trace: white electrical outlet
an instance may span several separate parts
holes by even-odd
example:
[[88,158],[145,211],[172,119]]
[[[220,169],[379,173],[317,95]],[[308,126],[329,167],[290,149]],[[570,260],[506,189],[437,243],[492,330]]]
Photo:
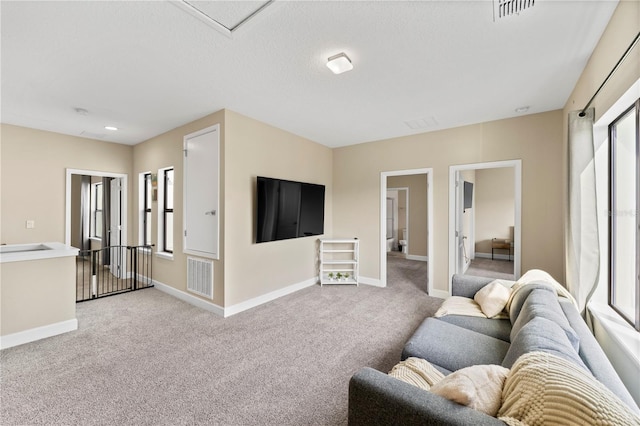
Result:
[[27,220],[26,223],[26,228],[29,229],[34,229],[35,227],[35,221],[33,220]]

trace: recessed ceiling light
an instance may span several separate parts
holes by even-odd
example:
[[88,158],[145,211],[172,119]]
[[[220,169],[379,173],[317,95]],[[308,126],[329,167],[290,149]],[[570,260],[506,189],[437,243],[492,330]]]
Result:
[[118,129],[118,128],[113,126],[106,126],[104,127],[106,130],[117,131]]
[[523,113],[528,111],[529,110],[529,106],[521,106],[523,107],[516,108],[515,111],[517,113]]
[[353,69],[353,65],[350,59],[345,53],[342,52],[338,54],[328,58],[327,67],[335,74],[340,74]]

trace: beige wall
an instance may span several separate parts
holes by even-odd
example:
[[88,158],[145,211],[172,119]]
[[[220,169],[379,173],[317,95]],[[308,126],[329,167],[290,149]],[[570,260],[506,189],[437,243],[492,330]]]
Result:
[[[224,159],[225,145],[225,111],[222,110],[177,128],[137,145],[133,149],[133,171],[132,178],[135,197],[132,209],[135,241],[138,242],[140,222],[140,207],[138,198],[139,184],[139,174],[147,172],[157,173],[160,168],[174,167],[174,246],[173,260],[154,256],[153,261],[153,277],[156,281],[186,292],[187,257],[183,252],[183,156],[184,136],[216,124],[220,124],[220,158]],[[221,243],[220,260],[214,260],[214,298],[212,302],[220,306],[224,306],[224,266],[225,252]],[[152,204],[152,242],[157,248],[158,236],[157,230],[158,210],[158,204],[155,200]],[[222,201],[225,191],[225,180],[224,176],[225,162],[220,160],[220,198]],[[225,211],[221,208],[220,217],[220,242],[224,241]],[[195,294],[189,293],[195,297],[200,297]]]
[[523,171],[522,181],[522,269],[542,268],[554,275],[561,274],[563,261],[562,238],[562,115],[559,111],[531,115],[340,148],[334,150],[334,219],[334,234],[356,236],[361,239],[361,275],[379,280],[380,238],[380,172],[433,167],[434,223],[434,259],[434,290],[448,291],[448,186],[449,166],[481,162],[521,159]]
[[[325,236],[329,238],[332,227],[332,149],[228,110],[226,116],[226,141],[225,162],[227,166],[225,175],[226,189],[224,204],[226,218],[225,235],[225,306],[230,306],[255,297],[317,277],[317,237],[308,237],[255,244],[256,228],[256,176],[263,176],[326,185],[325,204]],[[348,204],[345,208],[359,210],[355,204]],[[335,235],[341,237],[353,237],[351,234]]]
[[[2,124],[0,128],[1,135],[0,184],[2,197],[0,211],[0,243],[15,244],[35,242],[65,242],[65,205],[66,169],[70,168],[131,175],[132,163],[132,147],[124,145],[99,141],[10,125]],[[27,219],[35,221],[35,229],[26,229],[25,223]],[[131,213],[128,217],[129,229],[128,241],[131,241]],[[129,205],[131,205],[131,179],[129,179]]]
[[0,335],[4,336],[10,334],[76,319],[75,288],[75,256],[25,261],[0,263]]
[[[134,146],[134,192],[138,192],[138,174],[149,171],[155,173],[160,168],[173,166],[175,170],[174,250],[173,259],[154,258],[154,279],[182,291],[186,291],[186,257],[183,253],[182,225],[183,221],[183,136],[215,124],[221,124],[221,174],[220,259],[214,261],[214,304],[225,308],[314,278],[317,274],[317,237],[313,237],[255,244],[256,176],[266,176],[326,185],[325,228],[327,234],[331,229],[331,181],[332,159],[330,149],[292,134],[228,110],[223,110]],[[152,242],[157,243],[157,201],[152,204]],[[136,239],[138,234],[139,216],[136,212],[134,220]],[[135,197],[135,212],[139,211],[138,201]]]
[[[515,208],[514,168],[481,169],[476,171],[476,185],[474,185],[475,211],[475,230],[476,244],[475,249],[476,253],[491,254],[491,238],[498,238],[509,239],[513,238],[512,229],[515,223]],[[503,249],[500,254],[507,254]]]
[[[427,256],[427,220],[427,174],[420,174],[418,175],[390,176],[387,179],[387,188],[409,188],[409,224],[408,228],[409,234],[409,255],[422,256]],[[405,219],[405,210],[399,211],[399,235],[402,228],[401,224]],[[399,207],[403,204],[399,202]]]

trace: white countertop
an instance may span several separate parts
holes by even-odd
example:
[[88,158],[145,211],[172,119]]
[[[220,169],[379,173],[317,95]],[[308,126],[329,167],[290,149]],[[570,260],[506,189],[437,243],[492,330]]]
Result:
[[4,245],[0,246],[0,263],[35,260],[52,258],[78,256],[79,249],[57,242],[46,242],[44,243],[36,243],[20,244]]

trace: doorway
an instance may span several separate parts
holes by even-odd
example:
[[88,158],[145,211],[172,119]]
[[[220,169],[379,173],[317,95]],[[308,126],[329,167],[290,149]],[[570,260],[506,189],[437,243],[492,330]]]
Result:
[[388,181],[387,196],[386,222],[387,224],[387,254],[407,258],[409,251],[409,187],[391,187]]
[[[474,258],[479,257],[505,259],[513,262],[513,275],[515,280],[520,277],[521,269],[521,159],[495,162],[450,166],[449,184],[449,284],[454,274],[463,274],[469,267]],[[503,179],[504,186],[511,188],[511,194],[508,205],[502,208],[497,207],[495,215],[497,221],[501,213],[506,211],[509,218],[500,223],[497,231],[490,231],[489,236],[483,234],[477,237],[478,228],[486,229],[484,220],[480,226],[476,222],[476,199],[481,182],[475,183],[475,174],[487,176],[491,170],[507,172],[508,177]],[[491,193],[499,191],[485,184],[483,191]],[[487,202],[492,208],[498,206],[496,202]],[[505,182],[507,178],[512,181]]]
[[[89,185],[94,181],[109,182],[107,187],[101,189],[108,193],[110,198],[107,230],[110,235],[110,245],[127,245],[127,222],[128,178],[126,174],[74,169],[66,169],[65,218],[65,244],[70,245],[75,241],[77,246],[78,238],[87,239],[91,233],[87,220],[78,219],[77,223],[72,223],[72,218],[75,218],[77,210],[83,207],[73,207],[73,200],[83,198],[82,189],[82,183],[76,184],[78,177],[89,177]],[[84,213],[86,216],[88,207],[84,207]],[[76,232],[80,232],[81,237],[77,236]],[[77,247],[82,250],[86,247]],[[85,244],[84,240],[81,245]]]
[[[407,235],[406,234],[407,252],[405,257],[410,260],[425,261],[427,266],[426,282],[418,284],[428,294],[432,294],[433,278],[433,236],[433,195],[432,191],[433,169],[429,168],[422,169],[416,169],[382,172],[381,176],[380,209],[380,247],[380,283],[383,287],[387,285],[387,228],[389,223],[387,213],[387,190],[393,187],[403,189],[405,185],[388,184],[389,178],[405,176],[409,177],[417,175],[424,175],[427,187],[419,191],[407,190],[407,200],[409,194],[417,195],[421,192],[421,196],[426,198],[426,214],[421,214],[412,219],[417,221],[417,225],[411,225],[412,221],[407,211],[403,212],[399,210],[397,216],[406,215]],[[426,245],[424,253],[419,251],[413,255],[410,247],[414,247],[414,254],[419,246],[418,241],[425,241]],[[413,237],[408,233],[409,229],[419,233],[422,229],[423,236]],[[411,203],[407,201],[407,209]]]

